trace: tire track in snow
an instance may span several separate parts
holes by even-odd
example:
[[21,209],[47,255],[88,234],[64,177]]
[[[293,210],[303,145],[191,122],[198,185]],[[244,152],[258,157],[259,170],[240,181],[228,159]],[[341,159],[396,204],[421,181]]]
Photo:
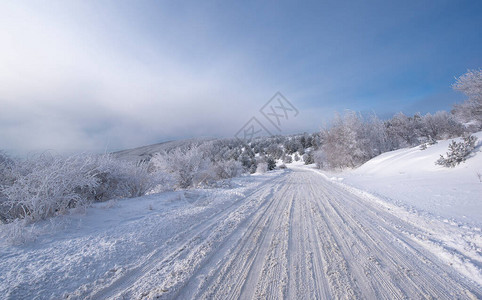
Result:
[[166,246],[147,259],[132,276],[128,276],[119,284],[105,287],[104,292],[95,296],[139,298],[184,299],[342,299],[365,298],[378,299],[434,298],[443,299],[466,298],[482,298],[481,287],[468,280],[423,247],[410,236],[426,236],[424,230],[404,220],[312,172],[306,171],[293,171],[276,178],[210,219],[199,222],[189,230],[175,236],[171,245]]
[[148,298],[167,299],[176,298],[181,289],[185,286],[198,269],[208,262],[211,255],[214,250],[222,246],[224,241],[230,237],[240,227],[244,226],[246,220],[249,216],[258,211],[260,207],[273,205],[271,199],[274,191],[283,181],[283,175],[272,181],[272,183],[262,187],[247,197],[241,200],[243,202],[234,209],[216,216],[208,222],[210,226],[203,229],[201,233],[192,238],[180,248],[175,251],[155,267],[151,267],[149,272],[137,280],[133,287],[115,295],[114,298],[124,297],[133,298]]
[[[363,292],[362,294],[368,296],[372,293],[377,298],[409,298],[425,298],[434,297],[442,299],[450,299],[470,295],[469,287],[465,284],[461,284],[458,274],[443,264],[436,258],[406,236],[397,228],[403,228],[416,232],[420,230],[387,212],[368,205],[367,201],[343,190],[318,176],[310,178],[313,182],[312,186],[318,186],[324,188],[313,188],[314,193],[324,200],[317,202],[319,208],[325,215],[324,219],[328,220],[338,243],[342,245],[343,253],[350,268],[357,278],[357,284]],[[365,271],[369,280],[361,280]],[[480,295],[480,286],[474,292]],[[366,261],[360,265],[359,261]]]
[[[189,299],[204,299],[221,298],[225,299],[250,298],[254,291],[262,263],[268,249],[273,235],[278,229],[273,227],[277,222],[278,217],[277,212],[283,203],[271,197],[265,206],[261,206],[256,213],[246,220],[247,226],[241,228],[226,241],[224,247],[221,247],[212,254],[211,262],[206,263],[193,277],[209,278],[206,280],[193,280],[186,288],[187,292],[191,290],[191,286],[196,285],[202,293],[194,294],[186,292],[177,296],[180,298]],[[283,195],[288,190],[280,185],[280,190],[279,194]]]
[[[82,298],[87,299],[107,299],[111,297],[117,298],[118,295],[125,294],[132,286],[137,286],[136,281],[138,281],[148,273],[154,269],[159,270],[170,261],[174,261],[180,257],[190,246],[195,241],[202,240],[202,237],[214,227],[219,220],[224,220],[226,216],[235,211],[246,202],[246,198],[262,196],[267,190],[266,186],[262,185],[248,191],[246,196],[235,201],[231,204],[221,213],[215,212],[210,217],[199,220],[194,220],[194,223],[184,230],[171,238],[158,248],[154,250],[140,262],[137,262],[134,267],[130,268],[120,277],[104,286],[97,287],[88,295],[83,295]],[[276,177],[268,180],[269,186],[274,185],[282,179]]]
[[294,197],[292,184],[285,184],[286,192],[272,201],[277,201],[283,204],[277,213],[275,211],[277,220],[272,229],[274,232],[267,252],[263,259],[265,261],[258,264],[263,264],[256,287],[254,298],[259,299],[277,299],[286,298],[286,290],[288,282],[288,250],[290,219],[290,215]]

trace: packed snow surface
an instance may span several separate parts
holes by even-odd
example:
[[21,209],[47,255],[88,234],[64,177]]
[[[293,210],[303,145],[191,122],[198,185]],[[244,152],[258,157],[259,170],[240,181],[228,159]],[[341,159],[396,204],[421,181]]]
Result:
[[36,225],[37,239],[21,246],[11,246],[3,242],[0,248],[0,295],[7,299],[240,299],[280,299],[327,299],[348,298],[377,299],[427,298],[448,299],[458,298],[475,299],[482,297],[481,247],[482,239],[480,228],[448,223],[416,213],[308,169],[294,167],[289,170],[235,179],[227,188],[172,192],[115,202],[96,204],[84,214],[74,214]]

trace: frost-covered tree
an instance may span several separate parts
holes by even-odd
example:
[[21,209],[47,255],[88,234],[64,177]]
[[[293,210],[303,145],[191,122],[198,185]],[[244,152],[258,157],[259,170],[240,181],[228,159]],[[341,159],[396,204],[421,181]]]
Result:
[[311,151],[306,153],[303,156],[303,160],[305,165],[313,164],[315,162],[313,157],[313,153]]
[[266,149],[266,154],[275,159],[280,159],[284,153],[280,146],[274,141],[271,141],[271,143]]
[[333,125],[330,129],[326,129],[322,132],[323,138],[322,148],[326,165],[331,168],[339,168],[354,167],[365,161],[369,155],[367,152],[367,140],[363,133],[363,123],[359,115],[353,112],[348,112],[342,117],[337,115]]
[[442,111],[437,111],[434,115],[427,113],[423,118],[422,136],[424,140],[439,139],[445,139],[463,135],[464,129],[462,125],[454,119],[453,115],[449,114],[448,112]]
[[463,92],[468,98],[464,103],[454,105],[453,110],[454,115],[462,122],[468,126],[473,128],[473,130],[478,130],[482,128],[482,69],[477,70],[470,70],[458,78],[457,79],[453,86],[455,90]]
[[268,171],[274,170],[276,167],[276,162],[274,158],[270,156],[268,156],[266,160],[267,166]]
[[297,146],[296,139],[293,137],[291,137],[286,140],[283,146],[284,146],[285,152],[287,154],[291,154],[295,153],[298,149],[298,144]]
[[419,143],[418,137],[422,126],[420,116],[409,117],[402,113],[397,113],[393,118],[386,122],[387,133],[389,141],[390,141],[391,149],[396,149],[418,145]]
[[390,145],[387,133],[384,122],[379,119],[375,114],[370,116],[370,120],[366,122],[362,129],[363,133],[362,134],[367,142],[365,143],[365,147],[369,148],[365,151],[369,154],[367,158],[371,158],[390,150]]

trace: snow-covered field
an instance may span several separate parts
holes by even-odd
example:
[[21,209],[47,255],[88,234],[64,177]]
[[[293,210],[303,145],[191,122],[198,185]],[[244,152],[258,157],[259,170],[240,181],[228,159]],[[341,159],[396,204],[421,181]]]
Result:
[[[2,239],[0,247],[0,299],[153,299],[249,299],[253,298],[320,299],[345,298],[381,299],[424,298],[451,299],[482,299],[482,238],[480,214],[481,184],[473,171],[480,167],[482,155],[477,155],[454,169],[443,169],[434,165],[437,155],[445,152],[447,142],[441,142],[427,150],[407,149],[387,153],[374,159],[355,171],[335,174],[322,173],[309,167],[293,164],[289,170],[233,179],[229,187],[215,189],[170,192],[138,198],[95,204],[84,213],[74,213],[35,225],[32,233],[36,239],[19,246],[12,246]],[[1,224],[0,230],[4,233],[7,227]]]

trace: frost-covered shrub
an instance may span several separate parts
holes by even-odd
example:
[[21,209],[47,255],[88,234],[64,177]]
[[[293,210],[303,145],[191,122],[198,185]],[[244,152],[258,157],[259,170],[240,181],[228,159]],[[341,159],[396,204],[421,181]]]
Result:
[[86,200],[82,195],[86,191],[90,191],[96,188],[99,183],[96,177],[95,161],[92,157],[84,155],[76,155],[65,158],[46,153],[25,160],[17,161],[11,170],[11,175],[15,181],[10,185],[3,185],[1,189],[6,198],[3,205],[8,207],[10,217],[19,218],[28,218],[34,221],[44,219],[51,216],[64,213],[70,208],[85,204]]
[[11,217],[11,214],[7,200],[5,196],[0,196],[0,223],[6,223],[10,220],[14,218]]
[[257,169],[258,166],[256,160],[250,167],[249,169],[249,173],[252,174],[256,173]]
[[199,145],[191,145],[188,147],[177,148],[168,152],[158,153],[153,156],[151,160],[152,166],[155,170],[160,170],[171,175],[173,179],[175,187],[181,189],[192,187],[213,186],[217,180],[222,180],[238,176],[247,171],[254,173],[256,166],[256,161],[253,153],[249,150],[240,148],[241,144],[236,146],[228,140],[224,143],[220,142],[216,143],[211,142]]
[[33,225],[29,227],[27,220],[23,219],[16,219],[10,223],[0,226],[0,237],[4,240],[11,245],[21,245],[30,242],[34,241],[37,237],[36,229]]
[[318,169],[322,169],[324,167],[325,163],[325,157],[323,151],[320,150],[313,153],[313,159]]
[[153,166],[158,170],[165,172],[173,176],[176,187],[181,188],[186,188],[195,186],[208,180],[213,176],[212,171],[212,165],[210,161],[203,157],[203,153],[198,146],[194,146],[187,148],[178,148],[168,153],[160,153],[155,155],[152,159]]
[[442,154],[435,164],[441,165],[445,167],[454,167],[462,162],[465,162],[466,159],[475,148],[475,144],[477,140],[477,137],[471,135],[467,135],[469,136],[464,137],[462,142],[456,143],[458,142],[452,141],[449,145],[449,153],[448,151],[445,158]]
[[254,156],[254,153],[253,155],[249,155],[245,153],[246,154],[241,155],[239,159],[245,171],[252,173],[254,173],[256,170],[256,160]]
[[83,207],[89,203],[96,201],[104,201],[116,198],[135,197],[142,196],[155,189],[159,191],[170,188],[170,179],[167,174],[153,169],[149,163],[145,162],[135,163],[116,159],[109,155],[73,155],[68,157],[56,156],[47,153],[20,160],[16,160],[9,164],[7,168],[1,168],[2,178],[0,189],[0,218],[3,223],[7,223],[19,218],[37,221],[56,215],[65,213],[68,209]]
[[293,159],[291,155],[285,155],[283,158],[283,163],[288,164],[293,162]]
[[166,190],[170,188],[171,183],[171,179],[169,175],[161,171],[154,170],[150,171],[149,163],[145,162],[141,162],[139,163],[126,163],[121,165],[121,169],[122,173],[125,177],[123,184],[125,191],[127,191],[129,197],[137,197],[145,195],[149,192],[160,185],[162,190]]
[[427,144],[430,145],[434,145],[438,143],[437,140],[430,136],[429,137]]
[[2,151],[0,151],[0,184],[6,184],[7,182],[7,177],[9,176],[10,170],[14,164],[14,160],[7,155],[7,154]]
[[243,172],[243,167],[242,163],[234,160],[230,160],[226,161],[222,161],[218,162],[214,165],[215,175],[216,173],[216,179],[226,179],[235,177],[240,176]]
[[6,195],[2,192],[5,187],[9,186],[14,183],[14,178],[12,173],[12,169],[15,163],[15,161],[6,154],[0,150],[0,223],[7,223],[8,220],[11,219],[11,215],[9,205],[6,201]]
[[157,192],[171,188],[172,182],[171,176],[161,170],[155,169],[149,162],[133,162],[116,159],[109,155],[105,155],[98,158],[98,171],[95,177],[99,179],[99,184],[94,193],[95,201],[104,201],[115,198],[129,198],[142,196],[155,189]]
[[437,140],[436,140],[430,136],[429,136],[427,140],[428,141],[420,145],[420,150],[425,150],[430,146],[434,145],[438,143]]
[[[0,151],[0,187],[4,186],[8,186],[12,184],[14,181],[14,175],[12,171],[16,163],[16,160],[10,157],[6,154],[4,152]],[[1,189],[0,190],[0,199],[6,195],[3,195]]]
[[259,162],[257,165],[256,173],[266,173],[268,170],[268,164],[265,162]]

